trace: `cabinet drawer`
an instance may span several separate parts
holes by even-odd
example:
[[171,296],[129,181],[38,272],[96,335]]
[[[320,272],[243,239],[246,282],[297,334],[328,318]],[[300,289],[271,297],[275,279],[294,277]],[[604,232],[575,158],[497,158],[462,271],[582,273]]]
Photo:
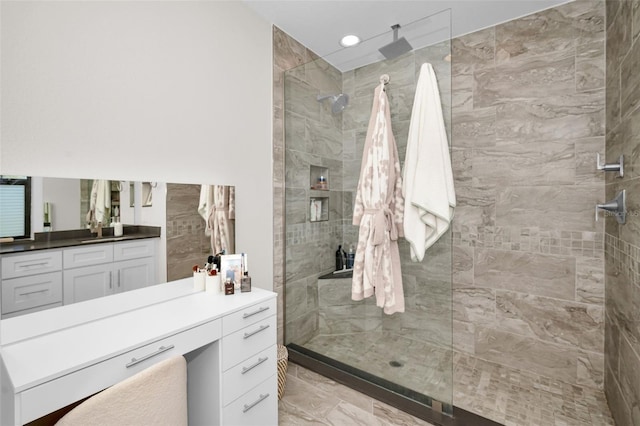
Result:
[[2,313],[5,314],[55,303],[62,301],[62,272],[51,272],[53,273],[41,274],[4,280],[2,282]]
[[247,426],[251,425],[262,426],[274,426],[278,424],[277,383],[277,375],[273,375],[256,387],[246,393],[229,405],[223,408],[223,416],[222,425]]
[[223,338],[222,353],[222,369],[225,371],[247,359],[249,357],[262,351],[275,344],[277,340],[276,319],[276,315],[272,316],[242,329],[234,333]]
[[46,250],[27,254],[11,255],[13,256],[6,255],[2,256],[2,279],[14,278],[43,273],[58,271],[62,269],[62,256],[61,251],[50,251]]
[[223,319],[223,335],[227,335],[247,326],[263,320],[268,317],[276,314],[276,298],[272,298],[267,301],[253,305],[239,311],[226,316]]
[[67,269],[113,262],[113,244],[107,243],[101,243],[99,244],[93,244],[89,246],[67,249],[63,250],[63,256],[64,268]]
[[277,373],[277,349],[275,344],[269,348],[249,358],[232,368],[223,373],[223,406],[227,405],[236,399],[249,389],[253,388],[273,374]]
[[[22,422],[27,423],[59,408],[109,387],[165,359],[178,355],[182,355],[219,339],[221,335],[221,327],[220,320],[215,320],[111,358],[61,377],[26,390],[22,392]],[[132,357],[142,361],[129,367],[126,365],[132,363]]]
[[114,261],[118,261],[141,258],[144,257],[150,257],[155,255],[155,241],[152,239],[145,239],[141,240],[138,240],[127,242],[114,243]]

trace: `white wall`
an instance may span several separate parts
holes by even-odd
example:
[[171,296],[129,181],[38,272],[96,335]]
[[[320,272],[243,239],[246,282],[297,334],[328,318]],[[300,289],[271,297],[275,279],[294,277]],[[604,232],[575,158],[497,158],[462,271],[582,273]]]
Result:
[[90,177],[106,179],[235,185],[237,192],[237,252],[248,252],[252,259],[252,274],[255,285],[271,289],[273,268],[271,143],[272,101],[271,25],[238,1],[192,2],[3,2],[1,6],[1,120],[0,173],[63,177]]
[[83,227],[82,224],[84,219],[80,215],[81,196],[80,181],[77,179],[66,179],[44,178],[43,183],[43,196],[42,203],[46,202],[50,202],[51,214],[50,220],[54,231],[58,230],[79,229]]

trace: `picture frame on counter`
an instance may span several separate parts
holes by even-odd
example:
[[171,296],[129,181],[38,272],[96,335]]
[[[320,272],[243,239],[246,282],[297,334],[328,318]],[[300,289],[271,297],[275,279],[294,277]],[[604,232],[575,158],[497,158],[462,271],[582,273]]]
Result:
[[225,282],[227,277],[232,273],[233,281],[240,284],[243,273],[243,264],[246,260],[247,254],[230,254],[228,255],[220,255],[220,268],[221,278],[222,282]]

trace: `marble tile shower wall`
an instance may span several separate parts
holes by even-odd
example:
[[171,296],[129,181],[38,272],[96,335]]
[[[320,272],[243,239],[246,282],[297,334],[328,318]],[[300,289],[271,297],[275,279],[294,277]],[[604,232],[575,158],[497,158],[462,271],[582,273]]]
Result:
[[273,40],[273,161],[273,189],[274,221],[273,225],[274,255],[274,265],[273,289],[278,295],[278,342],[283,344],[284,324],[284,297],[285,221],[285,152],[284,105],[284,75],[285,71],[309,62],[314,54],[274,25],[272,34]]
[[[335,259],[333,254],[342,240],[343,206],[342,181],[343,170],[342,155],[342,114],[332,114],[330,101],[318,102],[317,95],[339,94],[342,90],[342,75],[338,70],[322,59],[309,55],[310,61],[285,73],[284,80],[285,177],[284,181],[286,241],[285,270],[286,294],[286,341],[303,344],[318,332],[318,276],[335,270]],[[328,169],[327,180],[329,190],[326,194],[328,203],[328,221],[311,221],[309,203],[310,197],[315,196],[310,189],[313,166]]]
[[[344,164],[344,240],[355,245],[358,237],[358,227],[352,225],[353,202],[359,177],[363,150],[372,107],[374,90],[381,74],[387,74],[391,77],[387,89],[391,113],[392,127],[402,165],[405,157],[411,114],[420,68],[424,62],[432,63],[437,76],[447,128],[450,128],[451,94],[451,64],[444,59],[451,53],[451,43],[447,41],[417,50],[394,59],[376,63],[343,73],[343,92],[351,95],[350,107],[343,113]],[[451,236],[449,232],[431,249],[422,263],[411,263],[408,245],[403,238],[399,242],[405,301],[405,314],[383,315],[376,307],[361,303],[343,311],[340,327],[329,328],[327,332],[391,331],[396,336],[406,337],[450,349],[452,340],[451,302]],[[328,317],[336,313],[325,307],[320,315],[326,312]],[[450,370],[444,369],[442,374],[450,374]]]
[[458,204],[453,227],[454,349],[488,361],[578,385],[602,388],[604,371],[604,287],[603,222],[594,222],[594,205],[604,200],[604,174],[595,170],[595,155],[605,147],[605,11],[603,2],[579,0],[454,39],[452,47],[453,148],[452,157]]
[[199,200],[201,185],[173,184],[167,184],[166,204],[167,208],[166,214],[167,276],[168,281],[189,277],[192,273],[192,266],[196,264],[203,264],[211,250],[210,238],[205,235],[205,222],[194,207],[194,201]]
[[606,151],[609,162],[624,153],[625,173],[622,180],[609,173],[606,178],[606,198],[613,198],[622,188],[627,190],[627,222],[621,226],[612,218],[606,219],[605,250],[606,291],[605,334],[605,390],[612,414],[618,426],[640,425],[640,203],[638,199],[640,190],[640,88],[640,1],[606,1],[607,30],[606,51],[607,128]]

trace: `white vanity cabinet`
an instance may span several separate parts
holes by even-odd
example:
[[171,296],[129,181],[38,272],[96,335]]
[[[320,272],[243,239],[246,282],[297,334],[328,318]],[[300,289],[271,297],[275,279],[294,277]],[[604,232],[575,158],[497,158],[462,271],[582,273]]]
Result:
[[13,316],[20,315],[62,305],[62,256],[60,250],[43,250],[30,253],[2,257],[1,266],[2,288],[1,292],[2,302],[2,318],[9,318]]
[[64,304],[70,304],[144,287],[156,284],[155,271],[155,240],[136,240],[135,241],[100,244],[96,244],[89,247],[76,247],[64,250]]
[[278,425],[276,330],[276,294],[256,287],[250,292],[229,296],[193,290],[193,278],[157,285],[107,298],[97,299],[6,321],[1,324],[3,340],[0,352],[3,366],[0,373],[3,384],[0,397],[0,425],[22,425],[113,385],[170,356],[184,355],[187,361],[189,424],[213,426],[274,426]]
[[262,425],[277,424],[277,346],[276,300],[272,299],[262,303],[251,306],[224,317],[222,321],[223,334],[222,343],[222,385],[224,389],[222,400],[223,406],[222,425]]
[[157,239],[151,238],[108,243],[93,243],[66,248],[50,249],[3,255],[1,263],[2,297],[1,306],[3,319],[69,304],[75,303],[157,284],[156,269]]

